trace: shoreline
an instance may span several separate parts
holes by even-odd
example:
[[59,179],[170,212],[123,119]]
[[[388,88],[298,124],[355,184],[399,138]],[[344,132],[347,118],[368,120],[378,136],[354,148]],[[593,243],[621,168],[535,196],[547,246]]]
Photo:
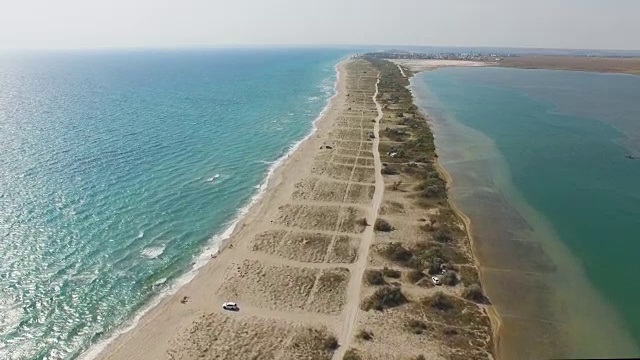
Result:
[[255,216],[270,191],[280,183],[283,170],[291,159],[292,155],[299,151],[301,147],[318,133],[321,127],[327,126],[321,123],[328,119],[333,106],[346,94],[339,89],[345,87],[344,66],[352,57],[348,56],[335,64],[334,69],[335,80],[333,84],[333,93],[327,100],[326,104],[313,121],[311,129],[303,138],[294,142],[283,155],[273,162],[267,170],[265,178],[260,184],[257,191],[247,204],[238,209],[236,216],[222,231],[212,237],[206,244],[203,249],[195,258],[190,269],[184,274],[175,279],[168,288],[152,297],[142,308],[134,313],[131,318],[121,325],[109,336],[90,346],[80,354],[78,358],[84,360],[93,360],[104,355],[108,348],[121,337],[135,330],[143,318],[168,299],[174,296],[184,287],[193,282],[203,268],[212,263],[232,244],[233,238],[244,227],[251,216]]
[[[456,215],[463,223],[465,227],[465,231],[469,240],[474,262],[478,272],[481,284],[484,284],[482,267],[476,253],[476,243],[472,234],[472,221],[457,205],[449,196],[447,200],[449,205]],[[498,358],[499,351],[500,349],[502,325],[502,318],[493,305],[489,304],[485,308],[487,315],[491,321],[492,335],[493,339],[494,355]],[[435,164],[436,168],[445,181],[448,194],[453,183],[453,178],[449,173],[440,163],[436,157]]]
[[[464,225],[466,236],[468,237],[475,267],[477,269],[481,284],[485,284],[484,273],[477,254],[476,242],[473,236],[472,229],[472,221],[457,205],[450,196],[450,189],[453,184],[453,179],[451,175],[440,163],[438,157],[435,157],[434,162],[436,169],[445,181],[447,195],[447,201],[449,206]],[[434,70],[445,67],[474,67],[495,66],[491,63],[468,62],[452,61],[449,62],[445,60],[440,62],[426,61],[404,61],[403,60],[389,60],[397,66],[403,76],[409,80],[414,76],[420,73]],[[494,357],[499,358],[501,342],[501,333],[503,326],[503,322],[501,316],[492,304],[484,306],[486,313],[490,320],[492,332]],[[412,103],[418,107],[417,98],[410,86],[408,86],[412,99]],[[430,117],[421,110],[417,110],[429,122]],[[403,70],[401,66],[405,66],[411,73],[408,77]],[[429,126],[434,134],[433,128],[430,123]]]
[[[480,247],[477,242],[472,248],[478,249],[480,257],[476,256],[477,260],[486,262],[487,269],[480,267],[480,274],[489,279],[482,284],[492,288],[495,298],[494,303],[506,314],[495,330],[503,334],[496,337],[496,355],[518,352],[518,347],[531,341],[522,341],[525,337],[546,330],[545,334],[551,334],[556,331],[558,335],[546,350],[551,351],[547,356],[590,356],[587,354],[622,354],[631,353],[633,346],[628,344],[626,329],[622,326],[616,313],[584,276],[584,271],[579,262],[559,238],[556,232],[545,219],[525,202],[510,202],[523,200],[501,171],[499,175],[490,176],[502,186],[495,188],[510,194],[509,201],[503,200],[530,229],[532,237],[541,248],[541,257],[532,256],[533,261],[547,261],[557,270],[549,272],[542,271],[529,273],[549,284],[567,284],[562,285],[549,285],[539,289],[532,280],[528,290],[525,285],[530,280],[500,274],[502,266],[509,272],[509,261],[505,262],[493,256],[492,248],[497,249],[492,238],[501,238],[489,230],[487,223],[492,221],[493,217],[482,215],[482,205],[475,205],[467,198],[469,190],[474,186],[492,186],[480,181],[471,181],[473,175],[482,177],[483,172],[479,173],[468,167],[469,179],[464,174],[465,152],[478,150],[478,145],[470,140],[463,129],[447,127],[440,122],[441,116],[435,118],[441,133],[440,141],[470,143],[469,148],[465,147],[456,151],[449,149],[441,160],[450,165],[454,175],[461,176],[462,188],[459,184],[451,201],[457,198],[479,225],[480,229],[473,230],[470,218],[467,229],[470,233],[474,231],[483,243]],[[549,291],[548,297],[534,296],[540,309],[548,308],[549,314],[556,314],[549,317],[549,328],[532,326],[537,319],[525,305],[515,305],[509,300],[510,292],[519,289],[504,288],[505,284],[524,280],[520,292]],[[596,340],[610,334],[619,339],[615,345],[609,346],[601,344]],[[439,163],[439,167],[447,179],[449,187],[453,182],[452,175]],[[452,201],[452,206],[462,218],[467,217]],[[599,329],[597,319],[610,322]],[[502,231],[515,230],[517,225],[506,227]],[[498,213],[502,214],[501,207],[492,202]],[[603,315],[596,317],[580,315],[590,313]],[[492,307],[499,319],[498,307]],[[425,93],[420,90],[421,100],[425,99]],[[593,329],[581,333],[580,328]],[[541,346],[539,351],[544,351],[546,346]],[[423,87],[419,86],[413,89],[417,91]],[[541,316],[540,321],[547,319]]]

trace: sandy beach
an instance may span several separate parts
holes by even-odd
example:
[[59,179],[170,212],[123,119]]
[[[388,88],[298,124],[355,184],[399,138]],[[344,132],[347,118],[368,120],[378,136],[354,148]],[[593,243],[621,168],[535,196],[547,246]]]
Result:
[[[427,124],[418,114],[406,87],[407,79],[402,69],[389,62],[376,63],[353,58],[338,65],[337,94],[330,102],[314,133],[274,171],[263,198],[253,206],[218,253],[202,268],[194,279],[146,313],[132,330],[119,336],[99,354],[98,359],[400,359],[422,357],[430,359],[492,358],[493,338],[486,305],[469,300],[468,288],[478,285],[478,274],[464,223],[448,205],[444,181],[436,168],[432,136]],[[228,301],[238,302],[239,311],[222,310],[222,304]],[[390,255],[393,249],[406,249],[402,259]],[[392,157],[390,148],[402,148],[408,150]],[[446,283],[435,287],[432,274]],[[442,277],[440,269],[446,267],[450,273]],[[438,188],[431,195],[430,182]],[[430,272],[437,265],[437,274]]]
[[489,66],[493,63],[488,63],[476,61],[433,59],[390,59],[388,60],[399,66],[407,69],[414,73],[431,70],[444,67],[470,67]]
[[[374,222],[376,197],[379,205],[382,188],[376,188],[374,142],[368,141],[368,133],[375,131],[373,122],[377,114],[372,98],[375,91],[376,74],[362,60],[340,63],[337,91],[322,119],[317,122],[317,131],[275,171],[263,199],[256,204],[238,226],[221,252],[204,267],[192,281],[148,312],[134,329],[120,336],[99,355],[100,359],[221,358],[235,359],[248,358],[331,358],[337,346],[336,339],[348,339],[354,319],[353,307],[357,309],[360,283],[372,230],[367,231],[361,220],[366,218]],[[238,302],[239,312],[224,311],[221,306],[226,301]]]

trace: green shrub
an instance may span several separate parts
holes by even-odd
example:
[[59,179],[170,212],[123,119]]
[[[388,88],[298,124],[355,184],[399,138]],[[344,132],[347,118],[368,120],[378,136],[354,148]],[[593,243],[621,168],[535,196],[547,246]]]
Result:
[[407,280],[413,284],[417,283],[419,281],[424,278],[425,275],[421,270],[417,269],[413,269],[415,270],[411,270],[407,275]]
[[384,175],[395,175],[399,173],[397,169],[395,167],[389,166],[385,166],[381,169],[381,173]]
[[376,290],[370,297],[363,302],[362,307],[363,310],[367,311],[371,309],[374,309],[378,311],[382,311],[386,309],[399,306],[407,302],[407,300],[400,288],[394,287],[386,286]]
[[362,340],[368,341],[373,339],[373,333],[370,331],[369,331],[362,329],[364,330],[360,330],[356,336],[358,338]]
[[365,273],[365,279],[368,284],[373,285],[383,285],[386,283],[383,274],[383,272],[379,270],[367,270]]
[[442,271],[442,265],[445,263],[443,259],[434,256],[434,257],[429,258],[429,262],[428,273],[431,275],[436,275],[441,273]]
[[425,188],[420,193],[421,197],[429,199],[440,198],[444,197],[446,195],[446,191],[444,187],[442,187],[435,185],[430,185]]
[[382,271],[383,275],[387,277],[394,278],[400,278],[401,276],[401,272],[397,270],[391,269],[387,268],[389,267],[384,267]]
[[399,243],[390,243],[382,252],[383,255],[390,260],[401,263],[405,263],[412,258],[413,255],[411,251],[405,248]]
[[427,324],[420,320],[412,319],[407,322],[406,326],[410,332],[411,332],[415,334],[421,334],[425,332],[428,328]]
[[345,353],[343,357],[343,360],[362,360],[362,358],[358,352],[358,351],[352,348],[349,348]]
[[450,297],[441,292],[434,293],[434,295],[427,299],[427,305],[435,309],[442,311],[448,311],[454,308],[454,304]]
[[441,243],[448,243],[453,241],[454,237],[452,231],[447,227],[442,227],[435,232],[433,236],[434,240]]
[[378,218],[375,223],[374,228],[376,231],[389,232],[394,230],[393,226],[388,222],[384,219]]
[[472,284],[464,289],[462,295],[465,298],[472,301],[479,303],[485,303],[487,300],[480,286],[476,284]]
[[458,330],[455,328],[449,327],[447,327],[443,329],[443,334],[449,336],[457,335],[458,334]]
[[457,274],[453,271],[447,271],[442,278],[442,283],[445,285],[450,286],[456,286],[459,280]]
[[335,351],[338,347],[339,346],[337,338],[334,336],[330,336],[325,339],[325,348],[331,351]]

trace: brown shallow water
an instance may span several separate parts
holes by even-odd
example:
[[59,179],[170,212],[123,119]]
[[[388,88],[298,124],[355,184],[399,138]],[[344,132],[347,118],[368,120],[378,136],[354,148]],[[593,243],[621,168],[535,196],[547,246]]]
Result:
[[481,267],[483,285],[502,321],[497,355],[503,359],[530,359],[572,357],[592,357],[623,356],[638,352],[629,335],[624,331],[617,316],[587,281],[579,264],[558,238],[544,217],[531,208],[512,185],[508,167],[492,141],[484,135],[438,113],[430,107],[425,88],[417,89],[414,81],[412,91],[421,110],[430,115],[440,162],[453,179],[450,190],[451,199],[471,220],[475,251]]

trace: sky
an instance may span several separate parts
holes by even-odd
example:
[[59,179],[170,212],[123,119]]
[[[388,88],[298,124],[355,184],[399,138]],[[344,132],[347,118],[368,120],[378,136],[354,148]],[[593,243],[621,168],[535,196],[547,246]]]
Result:
[[640,0],[334,0],[43,0],[0,0],[0,49],[23,49],[152,47],[157,48],[242,46],[247,45],[411,45],[517,47],[640,50]]

